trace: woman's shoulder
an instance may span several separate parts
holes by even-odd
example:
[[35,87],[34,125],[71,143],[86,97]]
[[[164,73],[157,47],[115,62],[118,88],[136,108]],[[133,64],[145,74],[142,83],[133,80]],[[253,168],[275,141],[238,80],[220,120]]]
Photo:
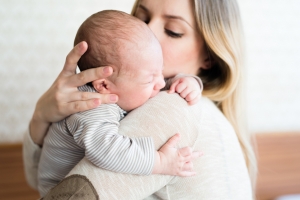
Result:
[[138,108],[133,111],[134,115],[150,115],[150,116],[163,114],[164,116],[169,118],[182,117],[195,119],[196,118],[199,123],[203,117],[207,118],[208,117],[213,118],[221,122],[226,122],[226,119],[222,113],[210,99],[203,97],[199,100],[199,102],[192,106],[187,104],[186,100],[181,97],[177,94],[170,94],[164,91],[160,93],[154,97],[150,99],[142,106]]
[[[193,186],[200,188],[206,188],[210,186],[220,188],[220,193],[216,199],[220,199],[221,196],[232,195],[230,199],[242,199],[251,196],[251,188],[247,170],[241,148],[232,125],[214,103],[206,97],[202,97],[196,105],[190,106],[178,95],[174,94],[160,93],[159,95],[147,103],[144,107],[149,107],[150,111],[164,120],[159,126],[174,126],[173,131],[176,130],[182,134],[182,143],[186,146],[192,146],[197,150],[203,151],[205,155],[201,159],[197,159],[194,163],[195,169],[201,172],[195,182]],[[182,187],[182,182],[178,181],[174,186]],[[158,120],[155,117],[153,121]],[[214,191],[211,195],[215,195]],[[169,119],[166,119],[168,115]]]
[[222,131],[229,131],[234,134],[233,128],[223,114],[210,99],[203,96],[197,104],[191,106],[181,97],[177,94],[169,94],[166,92],[160,92],[157,96],[153,97],[140,107],[130,112],[124,120],[128,124],[135,124],[137,125],[141,123],[154,124],[158,126],[164,126],[170,123],[173,127],[175,122],[176,127],[194,128],[196,130],[203,130],[203,134],[211,134],[209,133],[216,130],[216,125],[224,130]]
[[[234,199],[242,199],[242,195],[251,196],[250,184],[245,163],[241,149],[237,138],[234,129],[226,118],[213,102],[207,98],[202,97],[198,103],[190,107],[184,99],[177,94],[169,94],[166,92],[160,92],[157,96],[151,99],[142,106],[129,113],[121,123],[120,130],[122,134],[132,136],[152,136],[155,142],[156,149],[158,148],[169,138],[176,133],[181,133],[180,147],[191,146],[196,150],[203,151],[205,155],[201,159],[197,159],[194,163],[195,169],[200,172],[197,177],[194,177],[193,187],[201,188],[214,187],[218,188],[223,191],[216,195],[219,197],[211,199],[220,199],[222,196],[230,194],[239,198],[231,198]],[[182,187],[184,179],[179,179],[173,187]],[[205,192],[214,197],[216,193]],[[200,190],[192,190],[196,193],[202,191]],[[191,192],[191,200],[194,193]],[[191,188],[191,183],[187,185]]]

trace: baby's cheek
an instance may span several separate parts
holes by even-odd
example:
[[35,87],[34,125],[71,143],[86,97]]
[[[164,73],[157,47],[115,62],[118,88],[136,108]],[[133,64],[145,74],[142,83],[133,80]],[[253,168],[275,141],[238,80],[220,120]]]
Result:
[[153,91],[150,97],[151,98],[155,96],[159,93],[159,90],[155,90],[157,91]]

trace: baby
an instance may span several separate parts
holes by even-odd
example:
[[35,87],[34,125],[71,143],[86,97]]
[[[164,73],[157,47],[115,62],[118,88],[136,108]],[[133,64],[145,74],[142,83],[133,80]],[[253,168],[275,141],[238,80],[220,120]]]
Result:
[[[43,196],[69,173],[69,172],[84,156],[94,164],[99,167],[117,172],[145,175],[156,174],[179,175],[178,170],[182,170],[184,163],[191,161],[191,155],[182,156],[177,149],[164,145],[160,150],[156,151],[151,137],[129,138],[118,133],[119,121],[130,111],[142,105],[150,98],[154,97],[166,84],[162,74],[163,66],[162,50],[157,39],[145,23],[125,13],[118,11],[103,11],[90,16],[80,27],[77,33],[74,44],[84,41],[88,42],[88,49],[78,62],[78,66],[81,71],[91,68],[102,66],[110,66],[114,69],[112,75],[107,78],[96,80],[89,84],[79,87],[79,90],[88,92],[111,93],[118,95],[119,99],[117,104],[103,104],[94,109],[74,114],[59,122],[52,124],[44,140],[44,144],[38,168],[38,188],[41,196]],[[190,93],[196,90],[200,96],[202,88],[201,80],[196,77],[180,75],[167,81],[167,87],[171,86],[176,91],[177,86],[183,83],[186,84],[185,93]]]

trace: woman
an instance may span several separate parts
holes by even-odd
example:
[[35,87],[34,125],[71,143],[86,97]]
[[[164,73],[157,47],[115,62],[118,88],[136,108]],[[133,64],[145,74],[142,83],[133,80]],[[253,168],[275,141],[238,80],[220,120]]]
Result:
[[[188,107],[178,96],[162,93],[128,115],[121,123],[120,132],[126,135],[133,136],[152,135],[157,149],[177,131],[182,135],[180,146],[193,146],[195,150],[202,150],[206,156],[193,162],[197,175],[189,178],[184,178],[165,176],[137,176],[125,174],[117,174],[97,168],[84,159],[70,172],[69,176],[51,192],[60,195],[64,191],[74,190],[74,183],[78,183],[80,187],[84,185],[90,185],[81,195],[99,195],[101,199],[142,199],[152,194],[149,198],[176,199],[252,199],[251,187],[247,170],[251,175],[255,166],[255,158],[248,137],[243,130],[240,106],[241,79],[243,59],[243,49],[241,25],[238,7],[235,0],[196,0],[192,1],[172,0],[137,0],[133,8],[132,14],[147,23],[158,39],[163,49],[164,63],[164,76],[168,77],[180,73],[197,75],[202,79],[204,86],[203,98],[197,105]],[[79,111],[93,108],[102,103],[116,102],[117,97],[83,93],[78,92],[77,87],[98,78],[109,75],[112,71],[108,67],[89,70],[76,75],[74,73],[77,61],[87,48],[84,43],[80,43],[68,55],[64,69],[52,86],[38,101],[30,126],[24,145],[24,150],[26,173],[31,184],[35,186],[36,175],[35,168],[38,162],[40,149],[30,141],[41,146],[49,124]],[[80,190],[76,190],[70,193],[74,194]]]

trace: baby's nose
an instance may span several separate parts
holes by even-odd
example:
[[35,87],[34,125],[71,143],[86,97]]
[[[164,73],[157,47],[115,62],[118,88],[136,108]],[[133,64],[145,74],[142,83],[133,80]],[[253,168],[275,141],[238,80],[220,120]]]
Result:
[[165,83],[166,84],[163,78],[162,77],[156,85],[157,88],[155,89],[159,90],[165,87]]

